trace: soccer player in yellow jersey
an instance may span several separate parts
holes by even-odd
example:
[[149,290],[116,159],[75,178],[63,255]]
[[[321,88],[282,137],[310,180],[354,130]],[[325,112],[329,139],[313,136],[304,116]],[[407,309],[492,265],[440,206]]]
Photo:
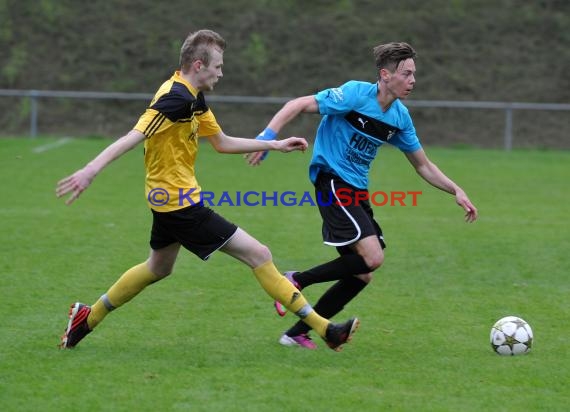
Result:
[[104,319],[107,314],[129,301],[149,285],[166,277],[171,273],[181,246],[205,260],[218,249],[248,265],[263,288],[272,298],[279,301],[316,331],[327,342],[328,346],[337,351],[349,340],[360,323],[355,317],[341,324],[334,324],[317,314],[299,291],[274,266],[270,250],[246,232],[205,206],[200,200],[200,187],[196,179],[194,169],[199,137],[206,137],[217,152],[224,153],[245,153],[267,150],[279,150],[283,152],[307,149],[306,139],[296,137],[280,140],[265,141],[228,136],[221,129],[206,103],[203,92],[212,90],[222,76],[223,54],[226,42],[218,33],[208,30],[200,30],[190,34],[184,41],[180,54],[180,69],[159,88],[149,106],[131,131],[110,145],[84,167],[58,182],[56,192],[58,197],[70,194],[65,204],[70,204],[77,199],[99,173],[111,162],[144,141],[144,159],[146,171],[146,196],[153,215],[149,259],[127,270],[92,306],[77,302],[71,305],[68,324],[60,344],[60,348],[73,348]]

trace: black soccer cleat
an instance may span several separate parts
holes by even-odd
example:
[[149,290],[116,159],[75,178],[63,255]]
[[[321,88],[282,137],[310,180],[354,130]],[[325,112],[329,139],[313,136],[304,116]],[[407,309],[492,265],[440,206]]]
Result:
[[85,336],[91,332],[87,322],[87,317],[91,312],[91,308],[87,305],[77,302],[72,304],[69,311],[69,322],[64,334],[61,338],[61,342],[59,346],[62,349],[70,349],[75,347]]
[[330,323],[327,328],[325,337],[324,338],[325,341],[330,348],[338,352],[338,351],[342,350],[342,345],[348,342],[352,339],[352,335],[356,332],[360,324],[359,318],[353,318],[344,323],[338,324]]

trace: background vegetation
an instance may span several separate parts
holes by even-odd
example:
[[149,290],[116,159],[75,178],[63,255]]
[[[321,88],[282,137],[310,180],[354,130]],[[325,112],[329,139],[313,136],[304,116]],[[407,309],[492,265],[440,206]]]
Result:
[[[547,102],[570,102],[570,86],[567,73],[570,61],[570,3],[564,0],[540,0],[528,2],[513,0],[434,0],[430,1],[342,0],[258,0],[202,1],[175,0],[167,2],[122,0],[79,2],[72,0],[0,0],[0,88],[140,92],[154,93],[159,84],[177,68],[179,48],[187,32],[206,27],[218,31],[230,42],[225,57],[225,76],[215,92],[224,95],[293,96],[308,94],[354,79],[375,81],[376,75],[371,54],[371,47],[383,42],[404,40],[411,43],[418,52],[418,84],[412,98],[421,99]],[[41,101],[40,133],[116,136],[131,128],[147,102],[83,102],[53,99]],[[499,111],[413,109],[416,125],[424,143],[500,147],[505,115]],[[568,136],[568,112],[515,112],[516,146],[570,147]],[[221,105],[212,105],[227,133],[255,135],[278,107]],[[2,134],[28,132],[29,102],[25,99],[3,97],[0,101]],[[292,132],[312,136],[317,118],[298,122]]]

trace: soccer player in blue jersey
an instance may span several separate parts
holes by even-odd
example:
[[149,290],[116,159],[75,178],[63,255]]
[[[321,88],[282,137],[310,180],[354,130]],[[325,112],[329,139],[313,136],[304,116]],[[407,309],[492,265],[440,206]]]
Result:
[[[319,113],[322,117],[316,136],[309,174],[317,199],[328,199],[331,194],[338,200],[329,206],[318,204],[323,223],[322,230],[324,243],[336,247],[340,256],[334,260],[302,272],[286,272],[285,276],[300,290],[312,284],[335,280],[335,284],[323,294],[314,309],[329,319],[338,313],[368,285],[372,278],[372,272],[382,265],[386,246],[381,228],[375,220],[369,201],[363,200],[368,189],[368,177],[370,165],[382,145],[391,144],[401,150],[419,175],[433,186],[453,195],[458,205],[464,209],[466,222],[474,222],[478,215],[476,208],[462,189],[429,160],[418,138],[409,112],[400,100],[408,97],[415,85],[415,50],[403,41],[378,45],[373,50],[378,76],[378,82],[350,81],[336,88],[326,89],[314,95],[297,98],[288,102],[276,114],[257,139],[264,140],[274,139],[282,128],[301,113]],[[280,343],[289,346],[299,346],[309,349],[317,347],[307,334],[311,328],[299,322],[281,336]],[[259,165],[268,152],[257,152],[246,156],[251,165]],[[277,301],[275,306],[278,313],[283,317],[287,310]],[[352,195],[352,201],[346,201],[348,195]],[[342,190],[343,200],[337,197]]]
[[[306,139],[293,137],[279,141],[265,142],[225,135],[207,104],[203,92],[212,90],[217,82],[222,78],[223,54],[226,42],[219,34],[210,30],[200,30],[189,35],[184,42],[180,54],[180,69],[161,85],[147,108],[131,131],[111,144],[83,168],[58,182],[56,193],[58,197],[70,194],[66,204],[74,202],[101,171],[113,161],[144,141],[144,152],[146,197],[153,216],[149,258],[130,268],[91,306],[78,302],[71,305],[68,323],[59,346],[64,349],[73,348],[113,311],[130,301],[148,286],[167,277],[172,271],[181,246],[206,261],[215,251],[220,250],[249,266],[260,285],[272,298],[282,302],[321,335],[329,347],[337,351],[349,340],[360,322],[355,317],[342,324],[333,324],[318,314],[295,287],[282,276],[273,263],[270,250],[242,229],[205,206],[199,197],[201,189],[195,174],[195,162],[199,147],[199,138],[206,138],[216,151],[223,153],[245,153],[257,150],[279,150],[283,152],[307,149]],[[240,291],[235,291],[235,300],[241,300]]]

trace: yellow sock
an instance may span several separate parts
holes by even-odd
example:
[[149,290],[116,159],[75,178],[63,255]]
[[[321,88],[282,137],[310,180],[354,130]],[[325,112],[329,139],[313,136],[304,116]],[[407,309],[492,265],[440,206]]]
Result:
[[279,301],[290,311],[294,313],[321,336],[324,338],[329,321],[316,313],[299,290],[294,287],[284,276],[279,273],[272,261],[269,261],[253,269],[253,271],[258,281],[267,293],[274,299]]
[[100,323],[109,312],[119,307],[130,300],[144,289],[148,285],[160,279],[149,270],[146,261],[133,267],[124,273],[111,287],[106,294],[102,295],[91,307],[91,312],[87,319],[88,326],[92,329]]

